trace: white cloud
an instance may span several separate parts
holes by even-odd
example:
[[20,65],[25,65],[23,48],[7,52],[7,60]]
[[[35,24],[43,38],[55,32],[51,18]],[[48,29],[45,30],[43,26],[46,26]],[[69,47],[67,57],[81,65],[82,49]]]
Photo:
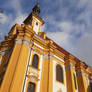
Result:
[[[21,9],[21,0],[8,0],[8,2],[5,4],[8,9],[8,7],[12,8],[14,10],[14,14],[11,13],[6,13],[5,11],[4,14],[2,14],[2,19],[0,21],[1,25],[0,25],[0,32],[2,32],[2,34],[0,35],[1,37],[8,34],[7,33],[8,33],[11,27],[12,27],[13,25],[17,23],[19,24],[22,24],[24,20],[26,18],[26,13],[22,13],[22,9]],[[4,37],[2,38],[2,41]],[[8,4],[8,5],[7,4]],[[14,15],[15,14],[15,15]]]
[[69,32],[69,34],[72,30],[72,24],[73,26],[72,22],[67,22],[63,21],[65,22],[58,23],[58,27],[61,28],[59,29],[65,32]]
[[4,24],[7,19],[7,16],[5,14],[1,13],[0,14],[0,23],[3,24]]
[[[61,11],[59,11],[61,15],[61,17],[62,19],[62,16],[64,16],[65,19],[59,21],[55,20],[55,17],[57,16],[51,15],[50,14],[50,18],[48,14],[48,22],[58,29],[59,27],[59,31],[51,30],[51,32],[47,32],[47,36],[48,36],[52,39],[58,44],[70,52],[74,55],[88,64],[92,66],[92,20],[91,22],[92,18],[92,1],[90,0],[91,1],[87,0],[80,0],[80,1],[77,6],[78,6],[79,9],[84,8],[84,10],[79,13],[75,18],[76,22],[74,21],[71,20],[73,19],[67,19],[70,17],[66,16],[65,16],[65,15],[69,13],[68,10],[63,11],[65,12],[64,15],[63,14]],[[80,34],[80,36],[76,36],[79,34]],[[66,17],[67,17],[66,19],[65,17]],[[62,9],[62,6],[61,7]],[[48,31],[48,28],[47,29]]]
[[77,56],[88,64],[92,66],[92,40],[91,42],[92,38],[92,34],[85,33],[81,38],[77,40],[75,48],[76,52],[75,53]]
[[47,35],[49,37],[54,40],[54,41],[60,45],[67,46],[67,45],[69,41],[68,42],[69,35],[64,32],[48,32]]
[[20,25],[21,24],[23,24],[24,19],[28,16],[26,14],[22,14],[19,16],[17,16],[14,22],[14,25],[16,23]]
[[[58,26],[56,27],[58,27],[62,30],[58,32],[52,31],[54,32],[47,32],[47,36],[57,43],[58,44],[70,52],[74,55],[88,64],[92,66],[92,61],[91,63],[92,57],[92,34],[88,33],[90,32],[84,31],[83,30],[84,30],[84,26],[82,26],[78,24],[74,24],[70,22],[60,22],[62,23],[57,23]],[[77,33],[76,31],[79,31],[81,30],[83,31],[82,34],[83,35],[79,38],[77,38],[73,35]],[[72,34],[74,30],[74,34],[71,35],[70,33],[72,32]],[[75,41],[75,45],[73,42],[71,41]]]
[[3,13],[1,22],[4,24],[5,22],[5,24],[8,23],[10,25],[14,25],[15,23],[22,24],[27,15],[26,13],[22,13],[21,4],[21,0],[10,0],[9,3],[8,3],[11,8],[13,8],[13,9],[15,13],[15,17],[14,18],[12,14],[4,14]]

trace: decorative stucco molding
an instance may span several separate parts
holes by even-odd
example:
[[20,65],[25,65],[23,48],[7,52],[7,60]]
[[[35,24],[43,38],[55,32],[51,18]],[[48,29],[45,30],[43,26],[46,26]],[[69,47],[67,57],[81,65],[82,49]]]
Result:
[[43,54],[45,59],[48,59],[48,54]]
[[39,54],[37,55],[42,55],[42,53],[38,52],[40,51],[34,50],[32,47],[32,53]]
[[33,44],[35,45],[41,49],[45,49],[36,43]]
[[44,53],[44,58],[46,59],[53,60],[53,57],[55,56],[48,54],[45,55]]
[[23,38],[22,43],[28,46],[30,45],[30,41],[29,41],[25,39],[24,40]]
[[22,40],[20,39],[16,39],[15,42],[17,44],[22,44]]
[[65,65],[65,70],[74,69],[75,69],[75,66],[74,66],[70,64],[66,66]]
[[54,57],[63,62],[64,62],[64,60],[55,55],[53,55]]
[[28,46],[30,45],[30,41],[29,41],[25,39],[16,39],[15,42],[17,44],[24,44]]

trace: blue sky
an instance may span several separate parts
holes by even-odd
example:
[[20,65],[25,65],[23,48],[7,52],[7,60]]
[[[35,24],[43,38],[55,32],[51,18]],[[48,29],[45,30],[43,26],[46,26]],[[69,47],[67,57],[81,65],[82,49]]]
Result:
[[[92,58],[91,60],[92,54],[92,0],[39,0],[41,9],[41,13],[40,15],[43,19],[45,21],[45,25],[42,27],[42,31],[45,31],[48,37],[49,37],[62,47],[71,53],[75,56],[77,57],[88,64],[88,65],[92,66]],[[2,15],[0,15],[1,16],[4,18],[0,20],[0,33],[1,41],[3,38],[5,34],[6,36],[12,26],[16,23],[21,24],[22,22],[31,11],[33,7],[36,3],[36,0],[0,0],[0,8],[4,10],[4,14]]]

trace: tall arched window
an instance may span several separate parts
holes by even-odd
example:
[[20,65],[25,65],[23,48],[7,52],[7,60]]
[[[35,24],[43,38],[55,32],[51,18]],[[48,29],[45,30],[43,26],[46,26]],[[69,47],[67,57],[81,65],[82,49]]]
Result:
[[28,86],[27,92],[35,92],[35,84],[31,82],[30,83],[29,81]]
[[56,67],[56,80],[63,83],[63,68],[58,64]]
[[35,54],[34,56],[33,54],[32,66],[36,68],[38,68],[39,58],[37,54]]

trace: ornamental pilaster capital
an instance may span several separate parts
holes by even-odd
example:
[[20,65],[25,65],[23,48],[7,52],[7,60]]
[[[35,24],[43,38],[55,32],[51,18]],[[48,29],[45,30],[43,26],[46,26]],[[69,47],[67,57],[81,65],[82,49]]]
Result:
[[74,68],[76,67],[71,64],[65,66],[65,70],[76,69]]
[[48,55],[44,54],[44,58],[47,59],[53,60],[53,55],[47,54]]
[[79,62],[77,62],[76,65],[76,70],[78,71],[82,70],[83,71],[87,71],[88,66],[83,62],[81,61]]
[[65,65],[69,65],[70,64],[75,66],[76,62],[74,60],[75,57],[70,54],[66,55],[65,55],[64,59],[65,63]]

